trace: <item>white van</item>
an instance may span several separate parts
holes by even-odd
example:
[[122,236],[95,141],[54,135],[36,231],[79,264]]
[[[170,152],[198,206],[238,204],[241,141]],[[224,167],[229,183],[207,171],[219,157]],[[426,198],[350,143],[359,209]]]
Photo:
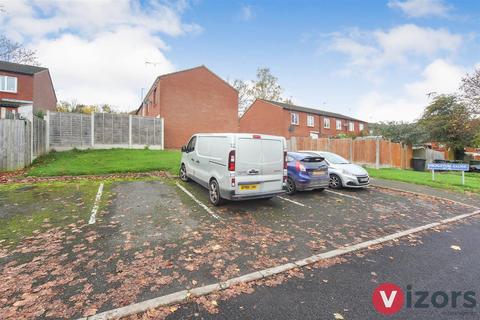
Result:
[[236,200],[241,200],[263,198],[270,198],[276,195],[284,193],[284,187],[287,175],[286,158],[286,141],[284,137],[258,134],[214,133],[210,134],[197,134],[193,135],[187,145],[183,146],[180,173],[181,181],[187,181],[191,179],[209,189],[209,199],[215,205],[219,205],[223,199]]

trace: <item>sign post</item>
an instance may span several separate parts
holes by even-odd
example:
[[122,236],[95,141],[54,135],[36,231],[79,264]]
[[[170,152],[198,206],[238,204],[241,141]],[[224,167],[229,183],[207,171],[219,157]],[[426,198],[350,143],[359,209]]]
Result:
[[428,170],[432,170],[432,181],[435,181],[435,171],[460,171],[462,172],[462,176],[461,180],[463,186],[465,183],[465,171],[469,171],[469,164],[467,163],[429,163],[427,166]]

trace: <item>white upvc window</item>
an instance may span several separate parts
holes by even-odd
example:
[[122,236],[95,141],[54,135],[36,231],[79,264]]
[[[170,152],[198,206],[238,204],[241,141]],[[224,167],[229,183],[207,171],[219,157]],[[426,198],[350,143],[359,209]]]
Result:
[[326,118],[326,116],[323,120],[324,124],[324,128],[329,129],[330,129],[330,118]]
[[354,122],[350,121],[349,124],[349,131],[353,132],[354,130]]
[[0,91],[14,93],[18,92],[17,91],[17,79],[16,77],[4,76],[0,76]]
[[314,116],[311,115],[307,115],[307,126],[310,127],[314,127]]
[[336,130],[342,130],[342,121],[338,119],[336,121]]
[[315,131],[310,131],[310,138],[314,139],[318,139],[319,137],[319,133]]
[[361,123],[359,125],[359,130],[360,132],[364,130],[364,125],[365,124]]
[[299,125],[299,117],[298,113],[293,113],[292,111],[291,116],[291,124],[295,125]]

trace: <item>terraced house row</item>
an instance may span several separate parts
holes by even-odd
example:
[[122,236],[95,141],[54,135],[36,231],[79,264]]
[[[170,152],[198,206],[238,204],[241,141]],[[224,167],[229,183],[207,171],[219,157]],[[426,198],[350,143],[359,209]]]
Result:
[[163,118],[165,125],[165,148],[180,148],[193,134],[203,132],[245,132],[278,135],[288,138],[293,137],[310,137],[314,138],[335,136],[341,133],[356,135],[367,129],[367,122],[337,113],[279,102],[259,99],[255,100],[242,116],[238,118],[238,92],[227,82],[204,66],[198,67],[160,76],[155,80],[140,106],[136,111],[137,115]]

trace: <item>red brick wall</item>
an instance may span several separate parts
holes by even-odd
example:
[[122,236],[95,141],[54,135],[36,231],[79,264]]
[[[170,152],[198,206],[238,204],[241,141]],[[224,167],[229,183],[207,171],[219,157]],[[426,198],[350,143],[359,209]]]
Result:
[[255,133],[276,135],[283,136],[287,136],[288,132],[288,126],[285,126],[286,119],[285,114],[281,108],[260,100],[256,100],[239,120],[239,131],[243,133]]
[[57,100],[51,79],[48,70],[47,70],[34,74],[33,101],[34,101],[33,108],[36,110],[46,110],[55,111],[56,109]]
[[[159,116],[165,119],[165,148],[178,148],[187,143],[192,134],[206,132],[238,132],[238,92],[220,78],[204,67],[199,67],[193,69],[182,71],[161,77],[156,83],[156,88],[150,90],[147,97],[148,107],[138,112],[139,115],[152,116]],[[156,91],[156,97],[153,96]]]
[[[310,132],[315,131],[320,135],[319,126],[319,115],[313,115],[314,118],[314,127],[307,126],[307,119],[308,115],[312,115],[311,114],[283,109],[285,116],[284,127],[288,129],[291,125],[294,131],[287,132],[286,139],[292,136],[301,137],[310,137]],[[299,117],[299,124],[297,125],[291,124],[291,113],[296,113]]]
[[33,100],[33,76],[18,74],[2,71],[0,71],[0,75],[5,75],[15,77],[17,78],[17,93],[12,93],[4,92],[0,91],[0,99],[6,98],[7,99],[11,99],[31,101]]
[[[355,127],[355,131],[352,132],[348,131],[348,121],[343,119],[338,119],[342,121],[342,130],[336,130],[336,122],[337,118],[329,117],[330,121],[330,129],[324,128],[324,117],[322,116],[296,111],[291,111],[261,100],[256,100],[240,120],[240,131],[245,132],[255,132],[267,134],[271,134],[285,136],[288,140],[291,136],[302,137],[309,137],[311,132],[318,132],[319,136],[325,137],[334,136],[340,133],[351,133],[360,134],[359,126],[359,122],[354,121]],[[299,117],[299,125],[294,125],[291,124],[291,113],[296,113]],[[307,126],[307,116],[314,116],[314,123],[313,127]],[[364,130],[367,130],[367,126],[364,122]],[[292,125],[293,131],[287,130]]]
[[[364,131],[368,130],[367,125],[367,124],[363,122],[353,121],[354,123],[354,131],[349,131],[349,124],[350,120],[341,119],[340,118],[328,117],[320,116],[321,125],[321,132],[323,137],[326,137],[335,136],[341,133],[347,134],[351,134],[360,135],[361,132],[359,127],[361,122],[362,123],[364,124]],[[330,128],[324,128],[324,118],[329,118],[330,120]],[[342,129],[337,131],[336,127],[336,123],[337,119],[342,121]]]

